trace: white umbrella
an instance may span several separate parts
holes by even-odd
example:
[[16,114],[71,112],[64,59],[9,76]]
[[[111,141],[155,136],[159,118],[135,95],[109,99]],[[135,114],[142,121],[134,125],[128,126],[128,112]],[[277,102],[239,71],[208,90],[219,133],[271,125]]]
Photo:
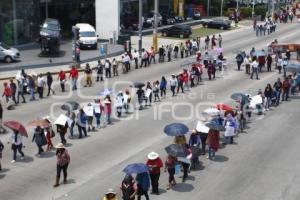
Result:
[[205,110],[202,112],[202,114],[212,116],[216,116],[221,113],[220,112],[218,109],[214,108],[209,108]]
[[62,114],[55,120],[54,124],[56,125],[60,125],[65,126],[69,119],[66,115]]
[[196,130],[199,132],[204,133],[208,133],[209,132],[209,128],[206,126],[205,125],[203,122],[199,121],[197,123]]

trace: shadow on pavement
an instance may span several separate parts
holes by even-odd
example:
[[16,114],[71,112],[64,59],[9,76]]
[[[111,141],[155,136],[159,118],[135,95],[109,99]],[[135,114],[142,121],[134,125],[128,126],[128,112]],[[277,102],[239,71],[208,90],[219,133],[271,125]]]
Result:
[[2,171],[1,169],[0,173],[5,173],[11,170],[7,168],[2,168]]
[[189,192],[193,190],[194,188],[194,186],[190,184],[186,183],[178,183],[178,184],[172,187],[173,192],[174,191],[181,192]]
[[216,155],[215,158],[215,160],[213,161],[218,162],[225,162],[229,160],[229,158],[225,156],[221,155]]
[[167,192],[165,189],[159,188],[159,193],[162,194]]
[[53,151],[46,151],[42,153],[40,158],[49,158],[55,156],[56,153]]
[[6,175],[4,174],[0,174],[0,179],[4,178]]
[[67,183],[65,184],[75,184],[76,183],[75,179],[67,179]]
[[33,162],[34,158],[30,156],[25,156],[23,160],[18,160],[18,162],[22,163],[26,163]]

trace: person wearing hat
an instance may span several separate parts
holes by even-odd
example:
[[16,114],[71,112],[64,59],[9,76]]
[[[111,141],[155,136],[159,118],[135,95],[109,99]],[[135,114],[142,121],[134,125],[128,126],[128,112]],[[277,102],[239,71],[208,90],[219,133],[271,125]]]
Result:
[[107,189],[109,190],[105,193],[105,195],[102,200],[117,200],[117,194],[114,190],[110,188],[111,189]]
[[53,187],[58,187],[60,184],[60,179],[61,171],[63,171],[63,177],[64,175],[63,183],[66,184],[67,182],[67,172],[68,166],[70,162],[70,156],[68,152],[65,148],[63,144],[62,143],[58,143],[55,147],[57,150],[56,149],[57,165],[57,172],[55,184],[54,183]]
[[152,190],[152,194],[156,194],[159,195],[159,184],[160,170],[163,166],[163,162],[162,161],[159,157],[159,156],[156,152],[152,152],[148,154],[148,159],[146,163],[146,164],[149,168],[149,173],[151,181]]

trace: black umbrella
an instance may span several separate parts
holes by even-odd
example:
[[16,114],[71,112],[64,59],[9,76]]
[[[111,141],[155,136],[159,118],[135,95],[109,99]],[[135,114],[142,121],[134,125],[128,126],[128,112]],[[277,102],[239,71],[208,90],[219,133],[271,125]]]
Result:
[[187,126],[181,123],[173,123],[168,125],[164,128],[164,132],[169,136],[178,136],[183,135],[187,133],[188,133],[189,129]]
[[79,103],[78,103],[74,101],[68,101],[64,103],[61,107],[62,110],[71,111],[76,110],[80,107]]
[[186,157],[188,154],[187,148],[182,145],[176,144],[172,144],[166,147],[165,148],[165,149],[167,153],[168,154],[175,157]]
[[144,83],[140,82],[134,82],[133,85],[133,87],[138,88],[144,87],[146,85]]
[[238,101],[238,100],[243,104],[247,103],[248,101],[249,103],[249,98],[246,94],[238,92],[239,93],[235,93],[231,95],[231,99]]
[[225,127],[214,121],[212,121],[208,123],[205,125],[209,128],[213,130],[220,131],[225,131]]

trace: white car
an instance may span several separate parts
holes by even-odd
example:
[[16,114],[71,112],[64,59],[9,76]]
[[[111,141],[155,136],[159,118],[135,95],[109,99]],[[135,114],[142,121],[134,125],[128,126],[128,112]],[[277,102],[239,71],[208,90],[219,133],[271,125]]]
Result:
[[79,27],[79,39],[80,49],[84,48],[88,48],[97,49],[98,43],[98,38],[96,34],[96,32],[93,26],[90,25],[85,23],[79,23],[75,25],[78,29]]
[[6,62],[7,63],[12,63],[10,62],[16,61],[20,59],[20,53],[18,49],[10,47],[9,46],[5,44],[0,42],[0,60],[2,60]]

